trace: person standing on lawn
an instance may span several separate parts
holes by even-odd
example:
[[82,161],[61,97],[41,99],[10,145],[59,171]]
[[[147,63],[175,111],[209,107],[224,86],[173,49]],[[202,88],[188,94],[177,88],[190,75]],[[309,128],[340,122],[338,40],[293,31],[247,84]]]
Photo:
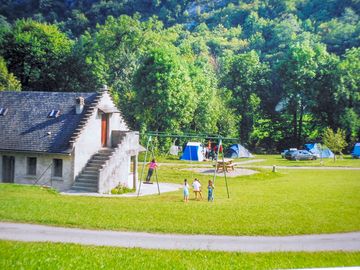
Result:
[[189,184],[187,183],[187,179],[184,179],[183,191],[184,197],[184,202],[188,202],[189,198]]
[[148,175],[147,173],[146,182],[149,183],[150,183],[151,178],[154,170],[157,168],[157,164],[155,160],[156,159],[152,159],[152,161],[148,164],[149,166]]
[[212,202],[214,200],[213,195],[214,186],[212,181],[210,179],[208,182],[208,199],[209,203],[210,201]]
[[193,183],[192,182],[193,189],[195,196],[195,200],[199,199],[198,198],[198,194],[200,197],[201,200],[202,198],[201,187],[201,183],[200,182],[196,177]]

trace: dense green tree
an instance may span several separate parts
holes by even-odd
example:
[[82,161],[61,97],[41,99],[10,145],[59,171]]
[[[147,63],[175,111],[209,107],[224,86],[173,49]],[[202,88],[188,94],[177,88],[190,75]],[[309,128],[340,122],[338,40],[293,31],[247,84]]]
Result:
[[0,91],[22,90],[21,89],[21,85],[20,83],[12,73],[9,73],[7,68],[5,60],[1,57],[0,58]]
[[194,115],[191,123],[189,131],[193,131],[203,133],[217,133],[218,112],[217,104],[218,100],[217,89],[217,83],[216,79],[215,74],[210,66],[205,61],[199,60],[189,67],[191,83],[194,90],[195,90],[196,94],[191,101],[195,103],[196,107],[194,111]]
[[124,15],[117,18],[109,17],[104,25],[99,25],[94,33],[85,33],[80,39],[81,44],[79,48],[79,54],[85,56],[87,69],[95,78],[99,82],[106,82],[110,85],[118,97],[121,108],[122,107],[124,115],[131,127],[136,127],[133,111],[133,104],[136,93],[133,85],[133,81],[136,73],[143,62],[146,53],[151,49],[158,46],[160,43],[161,36],[158,32],[162,29],[162,24],[155,19],[142,22],[137,18],[133,18]]
[[[331,128],[327,128],[324,132],[322,137],[324,145],[325,144],[332,151],[336,154],[337,152],[340,156],[341,155],[343,150],[347,145],[346,139],[346,135],[344,130],[338,129],[335,133]],[[334,162],[336,158],[334,154]]]
[[86,15],[82,12],[76,9],[71,12],[71,16],[64,22],[60,24],[64,32],[68,32],[70,36],[75,36],[75,37],[79,36],[84,33],[89,26],[90,26],[90,22]]
[[360,111],[359,109],[360,105],[360,48],[352,48],[346,52],[342,60],[339,64],[340,82],[340,93],[339,95],[340,103],[343,107],[347,107],[354,108],[359,115]]
[[136,75],[135,82],[136,93],[133,111],[137,124],[136,128],[144,131],[149,130],[175,132],[175,133],[188,128],[193,116],[196,104],[196,94],[191,84],[190,77],[186,65],[176,53],[175,48],[159,48],[151,51]]
[[241,117],[239,128],[240,137],[242,142],[248,142],[250,135],[253,130],[254,121],[256,121],[256,112],[259,106],[259,96],[263,91],[267,91],[269,84],[269,65],[261,62],[258,55],[255,51],[249,51],[251,52],[236,55],[230,60],[229,64],[228,72],[225,73],[223,79],[223,83],[227,88],[231,90],[233,95],[232,106]]
[[360,48],[352,48],[354,49],[347,50],[343,58],[340,62],[337,70],[339,74],[339,89],[337,97],[337,101],[339,113],[339,121],[338,125],[346,131],[348,138],[354,140],[358,140],[360,136],[360,132],[359,128],[360,122],[359,123],[360,117]]
[[360,137],[360,117],[358,113],[353,109],[355,108],[345,108],[343,113],[340,115],[339,122],[340,126],[342,127],[348,136],[348,141],[355,142],[359,141]]
[[334,52],[340,54],[344,53],[345,50],[352,47],[360,45],[360,24],[359,15],[354,12],[351,8],[346,8],[343,14],[340,18],[335,18],[329,21],[320,24],[319,29],[320,34],[322,37],[322,41],[327,44],[330,52]]
[[8,22],[4,16],[0,15],[0,45],[2,41],[5,34],[11,31],[11,24],[9,23]]
[[[0,2],[0,54],[5,60],[1,70],[3,78],[10,78],[12,73],[20,80],[24,90],[92,91],[104,83],[109,85],[114,98],[119,104],[128,123],[135,129],[165,129],[169,131],[219,133],[225,136],[241,136],[242,142],[256,148],[271,151],[287,146],[301,145],[304,141],[319,140],[325,127],[345,129],[347,141],[359,139],[360,99],[359,0],[249,0],[245,1],[179,0],[123,0],[66,0],[32,0],[12,1],[6,0]],[[159,115],[153,103],[167,113]],[[185,97],[192,99],[190,105],[184,103]],[[182,111],[184,106],[190,108],[187,112]],[[173,107],[179,110],[177,114],[172,112]]]
[[1,52],[8,64],[9,70],[15,74],[19,78],[24,90],[66,90],[64,84],[62,71],[67,64],[66,61],[71,52],[72,45],[72,41],[59,31],[56,26],[39,23],[31,20],[20,20],[15,22],[11,32],[5,34],[2,43],[2,48]]
[[[292,117],[292,140],[297,143],[298,146],[302,144],[304,139],[303,127],[305,115],[310,112],[312,108],[316,105],[317,101],[316,97],[321,98],[321,93],[316,92],[322,88],[320,83],[320,87],[316,87],[316,80],[326,73],[323,68],[329,56],[324,45],[319,43],[315,43],[310,40],[299,41],[295,41],[290,47],[285,56],[279,64],[277,68],[280,78],[283,91],[283,97],[286,102],[287,110]],[[325,83],[328,81],[324,80],[322,81]]]
[[339,86],[340,76],[338,68],[339,62],[340,61],[338,57],[331,54],[323,53],[320,59],[316,59],[317,65],[316,74],[311,84],[313,94],[312,101],[309,105],[307,111],[313,114],[314,118],[313,121],[315,130],[317,128],[321,129],[327,127],[336,128],[338,122],[338,118],[342,110],[339,105],[337,99],[339,92]]
[[[174,42],[179,45],[181,57],[186,60],[189,70],[192,85],[196,93],[196,99],[192,101],[197,103],[191,124],[188,131],[194,132],[211,133],[219,133],[225,136],[234,136],[235,138],[238,131],[236,127],[237,122],[230,104],[231,99],[228,92],[218,88],[217,72],[219,72],[219,66],[218,59],[220,56],[213,50],[214,48],[210,46],[211,42],[209,39],[213,39],[214,35],[204,23],[198,26],[194,35],[187,32],[186,36],[182,35],[181,29],[177,29],[178,38]],[[213,30],[219,34],[216,34],[217,38],[222,38],[221,45],[224,49],[229,46],[238,46],[231,43],[231,37],[237,36],[241,33],[241,29],[237,28],[230,31],[221,32],[219,28]],[[218,52],[222,52],[220,48]]]

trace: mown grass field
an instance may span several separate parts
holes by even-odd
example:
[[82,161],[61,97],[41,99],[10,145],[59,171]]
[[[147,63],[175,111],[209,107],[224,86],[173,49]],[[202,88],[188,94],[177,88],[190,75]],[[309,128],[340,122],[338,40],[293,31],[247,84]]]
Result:
[[234,253],[199,251],[173,251],[155,250],[84,246],[69,244],[31,243],[26,243],[6,241],[0,241],[0,269],[87,269],[182,269],[282,269],[314,267],[355,266],[360,264],[360,252],[319,252],[315,253],[295,252],[251,253]]
[[[300,167],[304,166],[309,167],[354,167],[360,168],[360,159],[354,159],[349,155],[345,155],[341,158],[337,155],[335,162],[333,158],[326,158],[314,160],[305,160],[297,161],[287,160],[284,158],[282,158],[280,154],[272,155],[257,154],[252,158],[240,158],[234,159],[234,162],[255,161],[254,163],[246,164],[246,166],[254,165],[257,166],[270,166],[274,165],[281,166],[292,166]],[[156,160],[160,163],[171,163],[178,164],[186,166],[195,166],[198,164],[205,165],[209,165],[215,162],[213,161],[208,161],[200,162],[180,160],[177,156],[156,156]],[[140,163],[144,161],[144,155],[142,154],[139,158]],[[149,161],[149,156],[146,160]],[[263,160],[259,162],[258,160]]]
[[253,163],[253,165],[260,166],[270,166],[274,165],[283,166],[294,166],[299,167],[303,166],[320,167],[322,166],[327,167],[355,167],[360,168],[360,159],[354,159],[349,155],[344,155],[342,159],[337,157],[335,161],[331,158],[313,160],[305,161],[306,160],[297,161],[287,160],[283,158],[282,159],[279,153],[278,155],[257,155],[253,158],[249,159],[235,159],[239,162],[247,160],[252,160],[261,159],[264,161]]
[[[86,228],[137,231],[195,234],[250,235],[287,235],[360,231],[360,175],[359,171],[321,170],[282,170],[278,173],[272,173],[268,170],[248,177],[229,178],[230,199],[227,198],[223,178],[219,177],[216,182],[214,203],[190,200],[188,204],[183,203],[181,190],[174,192],[138,198],[105,198],[65,196],[39,187],[5,184],[0,185],[0,220]],[[180,183],[184,177],[190,178],[199,177],[203,184],[208,178],[180,168],[173,164],[159,167],[160,181]]]

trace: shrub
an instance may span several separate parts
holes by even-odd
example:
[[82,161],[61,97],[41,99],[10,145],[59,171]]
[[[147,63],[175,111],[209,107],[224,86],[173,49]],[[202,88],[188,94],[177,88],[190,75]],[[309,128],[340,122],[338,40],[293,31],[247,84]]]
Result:
[[111,190],[111,194],[122,194],[130,192],[133,192],[134,190],[135,189],[131,189],[127,187],[127,186],[120,183],[120,184],[116,186],[116,187]]

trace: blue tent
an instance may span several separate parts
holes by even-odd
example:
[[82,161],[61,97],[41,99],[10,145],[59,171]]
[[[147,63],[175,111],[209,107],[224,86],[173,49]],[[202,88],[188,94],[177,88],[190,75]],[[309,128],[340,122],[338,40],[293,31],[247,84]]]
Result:
[[252,155],[246,148],[239,144],[233,144],[235,145],[231,145],[227,150],[225,154],[225,157],[230,158],[244,158],[253,157]]
[[334,154],[329,148],[324,145],[322,145],[319,143],[314,143],[310,144],[305,144],[305,148],[310,152],[315,155],[319,158],[334,158]]
[[352,154],[352,157],[355,158],[360,158],[360,142],[359,142],[355,144],[351,154]]
[[182,155],[180,159],[183,160],[202,161],[204,160],[204,155],[203,146],[198,142],[188,142]]

